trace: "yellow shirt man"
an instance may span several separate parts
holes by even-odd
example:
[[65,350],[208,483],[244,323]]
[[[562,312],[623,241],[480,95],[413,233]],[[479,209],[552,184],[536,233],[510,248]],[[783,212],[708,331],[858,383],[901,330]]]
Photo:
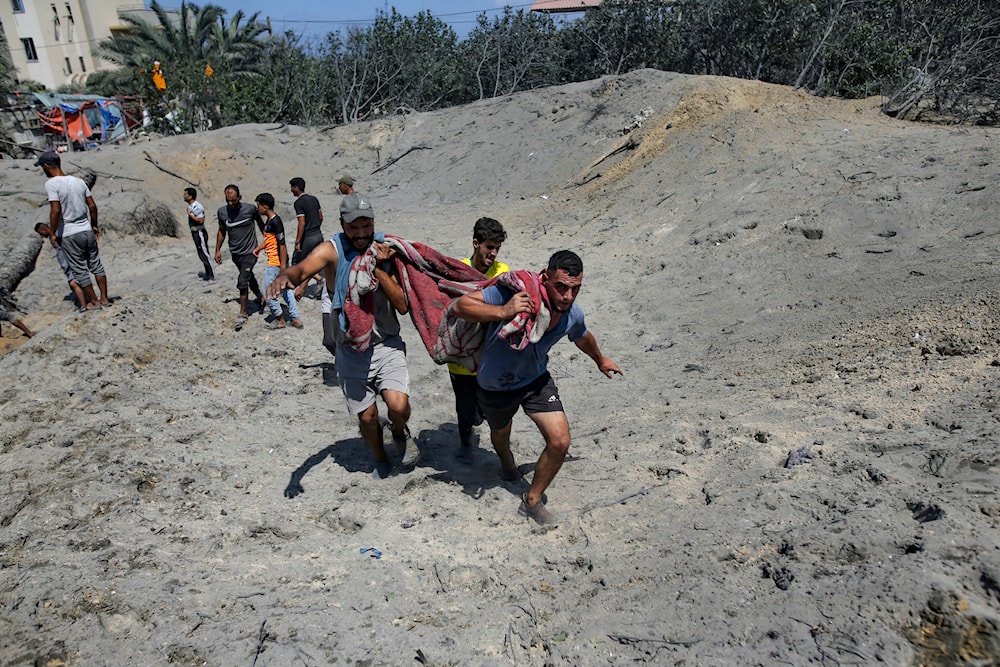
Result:
[[[482,423],[483,418],[479,409],[477,397],[478,386],[475,373],[459,365],[448,363],[449,375],[455,395],[457,419],[461,446],[461,455],[465,456],[471,453],[473,427]],[[510,267],[496,259],[502,244],[506,239],[506,232],[501,223],[494,219],[483,217],[475,223],[473,231],[473,256],[461,260],[466,264],[478,270],[489,279],[510,271]]]
[[[499,261],[494,261],[485,273],[486,278],[491,279],[497,276],[510,271],[510,267],[504,263]],[[457,364],[452,363],[448,363],[447,366],[450,373],[460,375],[475,375],[475,373]],[[472,257],[461,259],[466,264],[472,267]]]

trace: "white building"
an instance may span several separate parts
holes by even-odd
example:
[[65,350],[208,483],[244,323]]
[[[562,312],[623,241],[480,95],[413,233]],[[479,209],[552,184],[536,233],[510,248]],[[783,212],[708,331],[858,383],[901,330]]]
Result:
[[89,73],[111,66],[97,56],[97,44],[117,32],[127,29],[118,16],[122,14],[139,14],[148,21],[150,12],[141,5],[120,5],[113,0],[0,0],[0,19],[10,53],[10,59],[17,71],[17,79],[38,81],[52,91],[65,84],[83,82]]

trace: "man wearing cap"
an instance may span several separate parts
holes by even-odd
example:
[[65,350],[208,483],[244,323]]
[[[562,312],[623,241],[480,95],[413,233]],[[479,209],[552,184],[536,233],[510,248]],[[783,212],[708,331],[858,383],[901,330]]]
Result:
[[241,194],[238,186],[230,183],[224,190],[226,204],[217,210],[218,230],[214,257],[216,264],[222,264],[221,246],[228,235],[231,258],[238,270],[237,282],[240,298],[240,310],[234,326],[236,331],[241,331],[248,319],[248,292],[252,290],[263,311],[264,298],[253,272],[257,257],[252,251],[258,246],[255,225],[263,232],[264,224],[256,206],[241,202]]
[[345,175],[340,178],[338,182],[338,188],[342,195],[348,195],[354,193],[354,187],[353,189],[354,182],[352,178]]
[[[390,260],[395,254],[395,249],[383,242],[385,235],[375,232],[373,208],[367,197],[358,193],[345,196],[340,205],[341,232],[319,245],[302,261],[281,271],[267,291],[272,298],[281,290],[297,286],[319,271],[325,272],[327,286],[331,293],[336,345],[336,371],[350,412],[358,416],[361,434],[376,459],[374,475],[379,480],[389,475],[392,466],[385,449],[376,399],[380,395],[386,405],[394,444],[403,467],[410,468],[418,461],[420,451],[407,426],[410,415],[408,374],[405,344],[400,336],[399,315],[409,311],[405,294],[394,274]],[[373,277],[377,282],[373,300],[373,321],[369,343],[362,350],[348,342],[347,333],[349,327],[345,314],[350,276],[355,259],[369,252],[374,255]]]
[[[98,309],[112,305],[108,297],[106,272],[100,259],[98,248],[100,233],[98,227],[98,210],[88,186],[83,180],[75,176],[66,175],[61,168],[61,157],[53,150],[47,150],[40,155],[34,166],[40,166],[48,178],[45,187],[50,206],[49,223],[49,238],[54,248],[62,247],[74,278],[85,296],[80,308],[81,312]],[[91,273],[100,291],[99,300],[92,284]]]

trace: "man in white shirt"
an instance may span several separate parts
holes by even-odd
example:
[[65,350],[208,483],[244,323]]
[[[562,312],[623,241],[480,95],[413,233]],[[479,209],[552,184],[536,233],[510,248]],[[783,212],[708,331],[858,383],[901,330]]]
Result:
[[[75,280],[83,292],[85,301],[80,308],[81,312],[112,306],[108,294],[106,273],[99,256],[98,243],[100,233],[98,229],[98,210],[88,186],[81,178],[65,174],[61,167],[61,158],[55,150],[47,150],[40,155],[34,166],[40,166],[48,178],[45,187],[50,207],[49,225],[50,239],[53,247],[62,247],[68,261]],[[100,291],[99,300],[92,284],[91,273]]]
[[204,280],[209,283],[215,283],[214,271],[208,249],[208,237],[205,225],[206,210],[197,199],[197,192],[195,188],[189,187],[184,189],[183,198],[187,206],[187,213],[189,228],[199,257],[204,267]]

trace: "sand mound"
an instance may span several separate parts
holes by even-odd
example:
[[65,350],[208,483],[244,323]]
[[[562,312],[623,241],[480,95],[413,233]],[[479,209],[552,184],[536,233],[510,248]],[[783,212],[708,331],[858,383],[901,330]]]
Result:
[[[78,316],[66,302],[65,283],[47,247],[17,294],[39,336],[25,343],[5,326],[1,367],[0,663],[7,665],[60,664],[444,664],[994,664],[1000,654],[997,420],[1000,362],[993,160],[1000,138],[995,130],[911,125],[881,116],[876,101],[821,100],[765,83],[646,71],[324,131],[259,124],[75,155],[69,160],[99,175],[94,193],[104,217],[124,221],[101,242],[115,306]],[[322,346],[317,301],[303,300],[304,330],[267,331],[259,314],[235,333],[235,268],[225,259],[216,285],[204,285],[188,234],[170,238],[184,209],[180,191],[193,183],[211,218],[227,183],[239,183],[245,201],[269,190],[287,224],[294,219],[288,179],[301,175],[326,209],[326,231],[336,228],[336,179],[345,172],[374,200],[378,227],[462,257],[469,253],[472,222],[483,214],[501,219],[510,233],[500,258],[516,268],[538,268],[555,249],[575,248],[587,266],[581,298],[588,325],[626,376],[608,381],[569,343],[554,348],[550,364],[574,431],[570,456],[547,495],[561,526],[540,530],[514,514],[524,485],[503,482],[484,426],[472,462],[459,461],[452,389],[407,326],[414,430],[426,454],[415,470],[380,481],[333,379],[332,358]],[[3,166],[8,248],[46,214],[41,176],[26,161]],[[527,472],[542,447],[535,426],[520,414],[514,420],[514,454]],[[157,218],[160,236],[136,233],[142,212]]]

